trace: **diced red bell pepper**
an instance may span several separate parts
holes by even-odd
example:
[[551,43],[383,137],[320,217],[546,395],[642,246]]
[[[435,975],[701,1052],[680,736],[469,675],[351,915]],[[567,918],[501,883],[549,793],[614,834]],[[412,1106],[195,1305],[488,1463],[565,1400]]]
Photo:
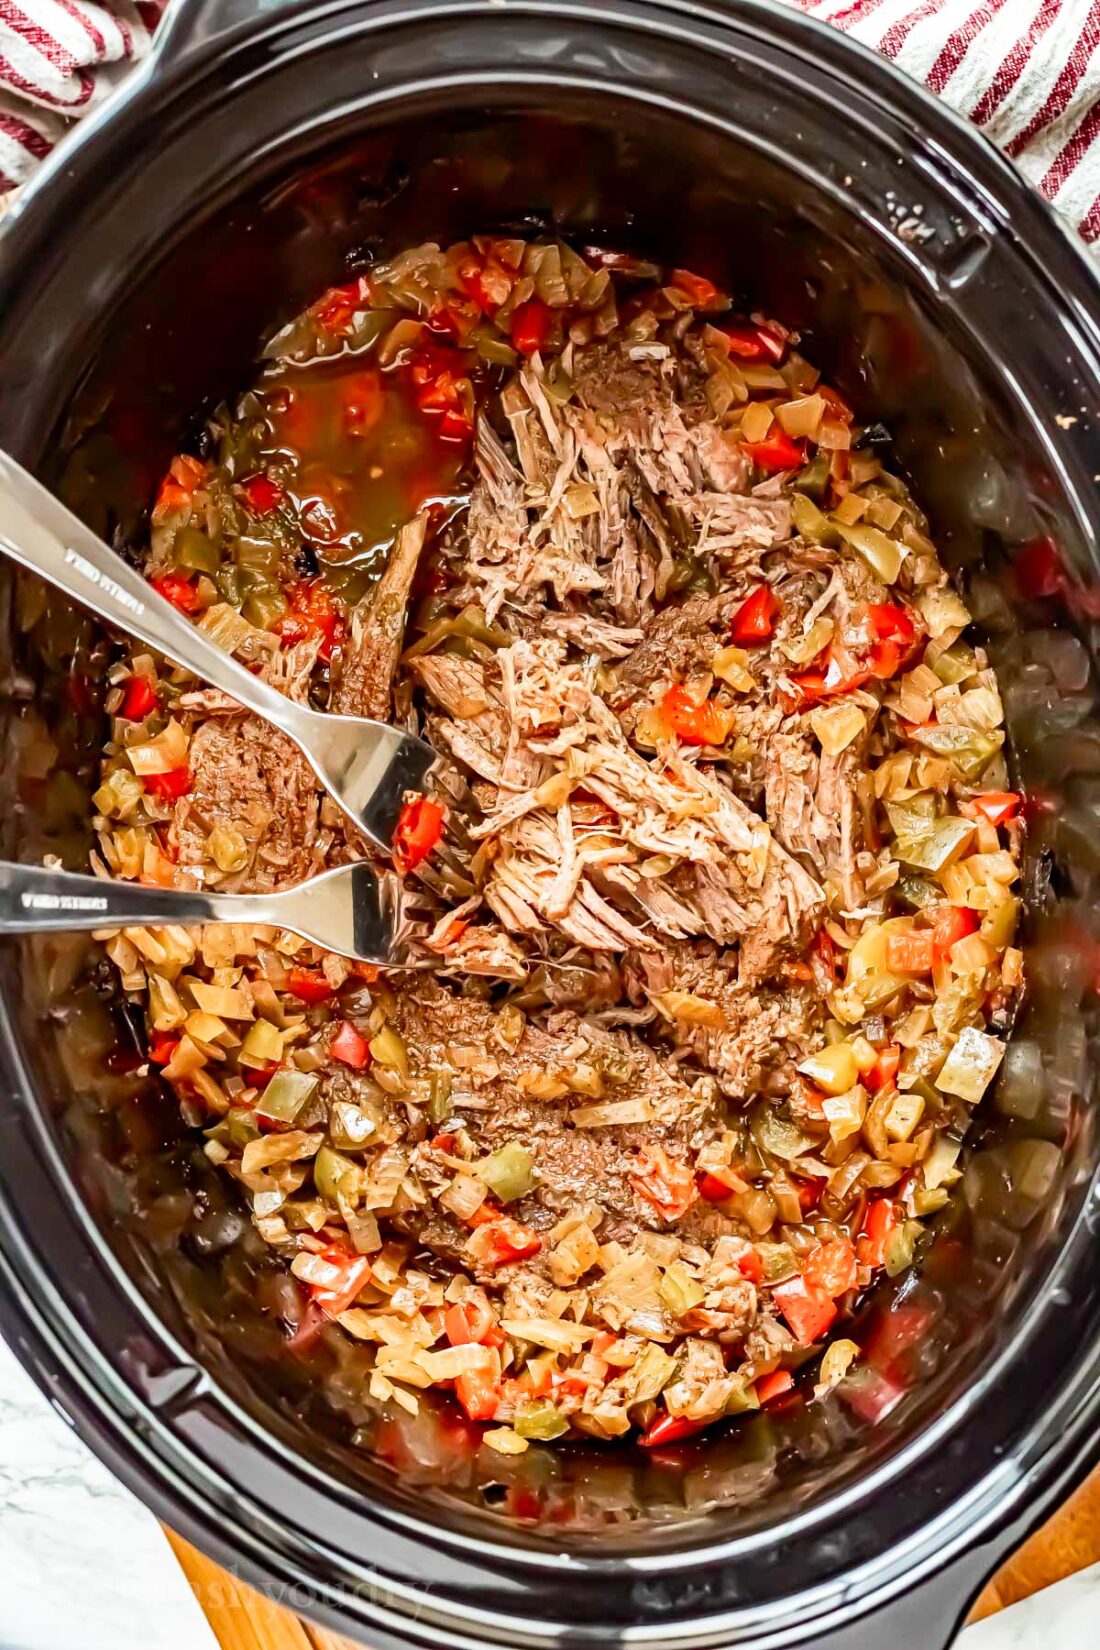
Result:
[[406,802],[401,809],[391,840],[391,849],[394,866],[400,876],[404,876],[426,859],[441,839],[447,815],[446,807],[431,797],[419,796]]
[[740,323],[729,325],[724,325],[719,329],[729,341],[729,355],[753,362],[769,361],[776,365],[782,360],[786,350],[786,340],[764,326],[753,323]]
[[181,612],[190,616],[198,611],[202,604],[197,588],[196,581],[177,573],[169,573],[151,581],[152,587]]
[[794,1376],[789,1370],[778,1369],[762,1377],[755,1383],[755,1391],[761,1407],[765,1407],[791,1390],[794,1385]]
[[733,1189],[717,1175],[705,1171],[699,1176],[698,1185],[699,1193],[705,1201],[712,1203],[721,1203],[726,1201],[734,1195]]
[[286,1341],[287,1350],[294,1356],[307,1351],[316,1343],[327,1322],[326,1314],[310,1299],[298,1323],[288,1335]]
[[797,695],[796,708],[805,708],[856,689],[872,679],[889,680],[912,658],[920,644],[921,634],[908,610],[896,604],[865,604],[863,617],[872,638],[863,663],[845,650],[828,649],[821,663],[790,678]]
[[488,1266],[494,1269],[532,1256],[541,1250],[541,1240],[537,1234],[511,1217],[497,1213],[490,1216],[489,1221],[479,1227],[478,1249],[480,1256]]
[[857,1265],[854,1247],[848,1237],[838,1237],[821,1243],[808,1255],[803,1270],[803,1278],[809,1288],[835,1300],[855,1287],[857,1282]]
[[143,785],[147,793],[163,801],[173,801],[192,790],[193,776],[188,765],[165,773],[148,775],[143,776]]
[[155,1063],[163,1066],[170,1062],[179,1046],[181,1039],[178,1034],[166,1032],[154,1032],[149,1041],[149,1058]]
[[327,661],[331,659],[335,647],[342,642],[345,632],[343,616],[322,576],[295,581],[286,590],[289,612],[278,621],[278,629],[281,639],[291,646],[314,634],[322,636],[318,656]]
[[162,481],[155,500],[152,512],[152,520],[155,525],[159,525],[170,515],[190,506],[192,494],[189,490],[180,486],[170,475]]
[[267,475],[261,472],[244,479],[240,484],[240,491],[250,512],[257,516],[264,516],[271,512],[281,503],[284,496],[283,490]]
[[756,466],[768,475],[796,468],[801,468],[805,461],[805,448],[787,435],[780,425],[776,424],[761,442],[741,442],[742,448]]
[[433,932],[431,939],[431,948],[440,954],[456,945],[463,935],[471,926],[471,920],[457,916],[453,911],[445,917]]
[[503,1343],[504,1337],[491,1304],[483,1291],[471,1291],[465,1299],[448,1307],[444,1319],[445,1332],[451,1345],[481,1344],[497,1346]]
[[873,1092],[877,1092],[895,1081],[900,1066],[901,1048],[897,1043],[888,1045],[881,1050],[874,1065],[866,1076],[866,1084]]
[[632,1188],[666,1221],[678,1221],[699,1196],[691,1165],[670,1157],[662,1147],[647,1143],[637,1152],[638,1172],[631,1175]]
[[476,252],[472,251],[457,264],[458,283],[465,297],[482,314],[489,314],[496,311],[507,301],[516,279],[516,270],[505,266],[504,256],[511,260],[515,254],[502,242],[488,244],[484,242]]
[[963,806],[963,811],[972,817],[982,817],[994,826],[1001,826],[1016,818],[1020,811],[1022,799],[1018,792],[987,792],[969,799]]
[[763,1281],[764,1271],[763,1258],[757,1248],[751,1247],[738,1257],[738,1269],[744,1277],[754,1284],[759,1284]]
[[515,308],[511,320],[511,335],[513,344],[521,354],[530,355],[544,348],[550,332],[553,316],[549,306],[535,296]]
[[782,602],[768,584],[762,584],[745,600],[733,615],[730,633],[732,643],[742,647],[754,647],[766,644],[774,636],[779,618],[782,612]]
[[833,1300],[824,1292],[810,1287],[803,1277],[797,1277],[779,1286],[774,1292],[774,1301],[801,1345],[810,1345],[821,1339],[827,1332],[836,1318],[837,1310]]
[[889,1305],[877,1315],[864,1344],[864,1353],[867,1363],[904,1391],[910,1379],[911,1352],[926,1338],[934,1315],[929,1304],[917,1300],[899,1302]]
[[807,1214],[816,1208],[820,1202],[828,1182],[826,1178],[808,1177],[789,1174],[789,1178],[798,1196],[803,1213]]
[[902,665],[912,656],[918,641],[917,626],[907,609],[897,604],[866,604],[863,610],[863,617],[872,636],[870,659],[872,674],[886,681],[897,674]]
[[501,1401],[501,1369],[499,1352],[486,1347],[484,1366],[466,1372],[455,1379],[455,1395],[469,1418],[478,1421],[490,1421],[495,1417]]
[[206,475],[206,465],[189,455],[177,455],[172,461],[168,473],[162,482],[152,512],[153,524],[159,524],[173,513],[190,507],[195,490]]
[[463,297],[440,298],[431,308],[426,319],[426,324],[431,331],[440,333],[458,342],[465,341],[478,325],[482,315],[481,306],[471,299]]
[[1040,537],[1020,549],[1012,562],[1012,574],[1020,595],[1031,600],[1046,599],[1065,593],[1071,582],[1058,548],[1050,537]]
[[722,744],[729,733],[730,725],[730,714],[710,700],[696,701],[682,684],[675,684],[666,691],[661,701],[660,714],[667,727],[683,743],[702,746]]
[[794,692],[794,708],[805,709],[858,688],[871,678],[871,668],[843,667],[831,649],[825,655],[824,666],[791,675],[789,679]]
[[351,330],[356,313],[369,305],[371,297],[371,286],[366,276],[360,276],[353,281],[329,288],[310,308],[308,312],[322,330],[332,334],[343,335]]
[[952,948],[958,941],[977,931],[981,920],[979,913],[967,906],[945,906],[938,910],[934,919],[932,933],[933,954],[935,962],[940,963],[948,959]]
[[469,441],[474,433],[474,423],[464,407],[447,407],[441,415],[438,428],[441,439],[453,441]]
[[344,1020],[340,1025],[330,1045],[329,1053],[353,1070],[362,1070],[369,1064],[370,1055],[367,1041],[350,1021]]
[[155,687],[146,677],[135,674],[128,678],[124,689],[122,702],[118,713],[122,718],[133,721],[142,721],[160,706]]
[[885,1242],[898,1223],[898,1212],[896,1204],[888,1198],[883,1197],[871,1200],[867,1205],[856,1246],[857,1255],[861,1264],[871,1267],[881,1267],[885,1262]]
[[431,344],[418,350],[408,364],[408,370],[413,386],[416,405],[422,412],[441,415],[440,433],[449,439],[466,438],[473,430],[463,386],[467,384],[465,363],[460,353],[447,347]]
[[683,1440],[698,1433],[710,1424],[710,1420],[699,1420],[681,1416],[674,1416],[663,1410],[650,1424],[638,1441],[641,1446],[647,1448],[656,1448]]
[[328,1317],[335,1317],[350,1307],[371,1276],[371,1265],[368,1257],[354,1252],[339,1244],[333,1244],[321,1251],[318,1257],[336,1270],[332,1282],[322,1285],[313,1283],[309,1286],[313,1300]]
[[416,400],[421,411],[440,412],[455,405],[458,399],[457,385],[454,374],[449,368],[438,366],[434,371],[427,365],[421,367],[414,363],[412,369],[414,381],[418,385]]
[[676,268],[672,270],[668,284],[683,295],[695,307],[713,306],[720,301],[722,296],[717,287],[707,278],[685,269]]
[[91,715],[97,710],[97,700],[86,677],[74,659],[72,666],[64,679],[63,690],[70,708],[78,715]]
[[930,972],[933,966],[934,946],[932,930],[914,930],[907,931],[892,931],[888,933],[886,944],[886,969],[893,974],[921,974]]
[[314,1005],[329,1000],[335,993],[335,989],[321,970],[298,967],[288,971],[287,988],[292,995],[309,1005]]
[[877,640],[894,640],[909,645],[915,640],[917,627],[908,610],[899,604],[884,604],[869,603],[864,606],[862,615],[873,638]]
[[862,1368],[847,1377],[839,1389],[845,1403],[864,1421],[873,1426],[880,1424],[901,1401],[905,1394],[905,1386],[890,1379],[874,1369]]

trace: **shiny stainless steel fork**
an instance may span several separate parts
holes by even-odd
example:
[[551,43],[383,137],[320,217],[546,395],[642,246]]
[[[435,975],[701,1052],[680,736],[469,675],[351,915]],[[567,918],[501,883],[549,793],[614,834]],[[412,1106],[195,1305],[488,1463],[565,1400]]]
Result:
[[407,961],[411,924],[403,886],[393,872],[380,873],[364,862],[336,868],[289,889],[271,893],[231,894],[164,889],[0,860],[0,934],[109,930],[136,927],[193,926],[213,921],[282,927],[325,949],[359,961],[397,968]]
[[260,680],[211,641],[7,453],[0,451],[0,548],[22,566],[42,576],[75,601],[236,700],[242,706],[287,734],[301,749],[324,787],[374,844],[388,854],[395,825],[407,791],[421,791],[437,763],[436,753],[420,739],[379,721],[320,712],[288,698]]

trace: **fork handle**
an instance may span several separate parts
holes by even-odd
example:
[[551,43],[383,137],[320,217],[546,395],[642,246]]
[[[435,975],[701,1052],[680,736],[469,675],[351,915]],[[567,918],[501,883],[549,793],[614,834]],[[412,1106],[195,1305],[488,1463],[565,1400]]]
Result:
[[25,568],[45,578],[73,600],[233,698],[242,705],[296,738],[300,724],[299,706],[255,676],[205,636],[88,527],[8,454],[0,450],[0,549]]
[[0,934],[85,931],[118,927],[179,924],[187,926],[219,918],[224,898],[201,892],[158,888],[8,861],[0,861]]

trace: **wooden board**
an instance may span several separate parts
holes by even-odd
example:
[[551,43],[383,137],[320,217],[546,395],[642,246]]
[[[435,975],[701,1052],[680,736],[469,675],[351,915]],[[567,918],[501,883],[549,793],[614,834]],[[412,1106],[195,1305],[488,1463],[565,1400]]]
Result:
[[[349,1641],[301,1619],[234,1578],[171,1531],[165,1531],[223,1650],[357,1650]],[[1100,1560],[1100,1468],[1061,1510],[1004,1565],[979,1597],[970,1619],[978,1620]]]

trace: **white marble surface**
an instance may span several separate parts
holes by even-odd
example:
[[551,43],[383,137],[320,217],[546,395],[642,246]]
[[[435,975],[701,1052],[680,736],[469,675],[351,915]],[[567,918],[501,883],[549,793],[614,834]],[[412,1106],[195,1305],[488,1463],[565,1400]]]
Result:
[[959,1650],[1093,1650],[1100,1639],[1100,1564],[1095,1564],[1009,1608],[966,1629],[961,1637]]
[[[0,1650],[213,1650],[218,1650],[214,1636],[153,1516],[105,1470],[32,1383],[0,1341],[0,1612]],[[963,1631],[957,1650],[1095,1650],[1100,1637],[1100,1564]]]
[[0,1341],[0,1605],[0,1650],[186,1650],[217,1650],[216,1641],[155,1519],[94,1457],[62,1417],[38,1391],[6,1346]]

